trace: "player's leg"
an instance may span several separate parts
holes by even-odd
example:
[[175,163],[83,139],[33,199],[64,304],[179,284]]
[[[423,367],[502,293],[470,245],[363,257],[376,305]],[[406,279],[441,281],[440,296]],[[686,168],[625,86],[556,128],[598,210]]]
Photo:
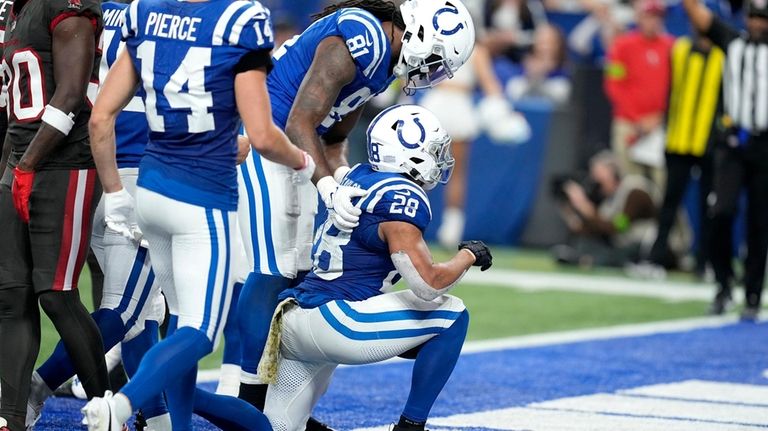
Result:
[[[160,288],[155,282],[147,249],[113,231],[104,228],[102,201],[95,211],[92,246],[98,259],[105,268],[104,290],[99,309],[92,314],[101,334],[105,350],[110,350],[125,338],[127,332],[134,328],[134,334],[140,333],[144,325],[141,318],[148,298]],[[45,386],[34,392],[44,398],[29,399],[33,405],[41,405],[50,393],[75,374],[74,368],[63,343],[60,342],[51,356],[37,371]],[[135,196],[137,169],[120,169],[121,179],[126,190]]]
[[239,221],[233,224],[234,231],[232,257],[233,255],[232,271],[233,287],[232,300],[229,313],[224,326],[224,346],[219,381],[216,391],[217,394],[233,396],[238,396],[240,387],[240,380],[242,353],[240,334],[237,317],[237,304],[245,281],[250,271],[251,266],[248,262],[242,241],[242,237],[239,227]]
[[275,431],[305,431],[313,408],[327,389],[337,364],[325,362],[307,362],[282,358],[278,365],[276,383],[269,386],[264,411]]
[[[376,296],[364,301],[333,301],[314,309],[307,310],[295,307],[286,312],[283,317],[281,350],[285,360],[294,360],[316,363],[363,364],[377,362],[420,348],[416,358],[411,393],[403,415],[417,429],[422,428],[428,413],[451,373],[461,350],[468,324],[468,314],[461,300],[447,294],[434,301],[424,301],[415,296],[410,290]],[[267,401],[267,413],[271,420],[269,406],[273,404],[271,386]]]
[[95,322],[80,300],[77,283],[88,252],[93,214],[101,194],[101,187],[94,169],[66,171],[43,171],[38,173],[30,202],[30,221],[29,226],[33,266],[33,282],[41,306],[56,328],[72,361],[73,369],[79,376],[87,395],[91,397],[102,394],[108,387],[108,379],[101,336]]
[[297,258],[296,239],[297,220],[301,211],[297,186],[291,180],[292,172],[286,167],[270,162],[252,152],[239,168],[239,188],[240,198],[238,216],[247,258],[253,270],[246,280],[239,299],[236,311],[242,349],[240,397],[258,408],[263,409],[266,388],[257,376],[257,369],[269,329],[270,320],[278,301],[278,295],[290,286],[291,280],[296,274],[296,262]]
[[752,144],[749,160],[747,164],[746,185],[748,198],[747,207],[747,256],[744,263],[745,267],[744,283],[745,287],[745,307],[741,314],[742,319],[755,320],[758,316],[765,276],[766,260],[768,253],[768,227],[764,224],[768,218],[768,173],[768,150],[753,148],[757,146],[764,147],[763,143]]
[[9,182],[10,178],[8,174],[0,187],[0,232],[0,338],[5,346],[13,346],[13,348],[0,348],[0,384],[2,391],[0,402],[0,416],[6,420],[11,431],[21,431],[25,429],[25,420],[30,378],[39,349],[40,337],[39,314],[36,297],[32,288],[30,247],[27,226],[20,220],[12,203]]
[[678,210],[688,184],[691,169],[696,159],[691,156],[666,153],[666,164],[668,172],[663,202],[658,217],[658,231],[656,239],[650,251],[649,260],[655,264],[670,267],[677,263],[669,248],[668,241],[670,233],[677,219]]

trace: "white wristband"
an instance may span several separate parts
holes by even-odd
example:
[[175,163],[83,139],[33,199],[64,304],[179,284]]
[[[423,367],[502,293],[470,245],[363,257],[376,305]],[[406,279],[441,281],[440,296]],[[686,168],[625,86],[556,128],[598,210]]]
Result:
[[346,175],[351,169],[347,166],[339,166],[335,171],[333,177],[336,181],[337,183],[341,184],[343,179]]
[[73,113],[66,114],[59,109],[49,104],[45,108],[41,119],[42,121],[61,132],[63,135],[68,135],[74,125],[74,120],[75,114]]

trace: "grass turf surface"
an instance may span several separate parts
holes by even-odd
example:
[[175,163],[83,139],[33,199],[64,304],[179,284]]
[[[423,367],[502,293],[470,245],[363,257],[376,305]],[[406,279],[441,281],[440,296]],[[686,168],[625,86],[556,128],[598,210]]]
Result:
[[[471,316],[471,321],[468,338],[473,340],[486,339],[555,331],[672,319],[702,315],[707,303],[697,301],[671,302],[650,298],[553,291],[533,292],[510,288],[468,284],[464,284],[452,292],[464,299]],[[601,269],[590,271],[574,268],[562,268],[554,264],[545,253],[537,251],[523,251],[512,249],[494,248],[494,266],[501,268],[551,272],[605,275],[619,275],[619,270]],[[59,337],[49,320],[43,314],[42,339],[38,365],[51,353]],[[90,276],[86,270],[81,278],[80,289],[81,298],[90,308],[91,300]],[[220,365],[221,345],[219,350],[201,361],[200,369],[216,368]],[[435,249],[435,259],[439,261],[447,259],[448,253]],[[674,279],[685,280],[686,274],[676,274]]]

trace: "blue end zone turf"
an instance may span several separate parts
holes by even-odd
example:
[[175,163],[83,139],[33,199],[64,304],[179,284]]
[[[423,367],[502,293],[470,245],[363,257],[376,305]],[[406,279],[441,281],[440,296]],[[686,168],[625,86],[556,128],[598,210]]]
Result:
[[[455,372],[432,412],[432,418],[511,407],[521,407],[534,402],[599,393],[612,393],[618,390],[694,379],[707,381],[767,385],[768,381],[761,375],[768,365],[768,324],[736,324],[712,329],[556,345],[550,346],[468,354],[460,359]],[[382,425],[396,421],[407,396],[411,367],[410,361],[383,365],[348,367],[337,370],[331,387],[315,411],[316,417],[341,430]],[[70,399],[56,398],[47,403],[42,420],[35,429],[41,431],[71,429],[80,421],[79,407],[84,403]],[[215,428],[198,419],[194,429],[211,430]],[[213,390],[214,384],[205,384],[206,389]],[[462,428],[462,430],[480,430],[485,428]]]

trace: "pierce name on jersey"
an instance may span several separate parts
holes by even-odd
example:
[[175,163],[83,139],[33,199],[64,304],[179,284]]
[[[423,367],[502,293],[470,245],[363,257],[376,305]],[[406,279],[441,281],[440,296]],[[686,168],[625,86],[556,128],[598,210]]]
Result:
[[[116,149],[116,160],[119,168],[137,168],[140,162],[146,146],[149,132],[144,111],[144,104],[142,98],[144,94],[143,89],[139,89],[137,93],[119,115],[116,120],[115,127]],[[102,55],[99,73],[99,79],[102,84],[109,70],[125,48],[125,43],[121,37],[121,31],[128,5],[114,2],[104,2],[102,6],[104,25],[102,36]]]
[[235,100],[234,88],[235,68],[244,55],[250,52],[262,52],[266,57],[273,46],[272,31],[269,11],[258,2],[247,1],[213,0],[205,2],[182,2],[175,0],[136,0],[129,6],[122,29],[122,35],[145,92],[144,102],[150,137],[140,166],[138,185],[174,199],[191,204],[230,211],[237,207],[236,136],[240,123]]
[[423,232],[431,220],[431,210],[429,200],[423,189],[413,181],[401,174],[374,171],[368,163],[355,166],[344,179],[343,185],[359,187],[368,191],[367,196],[354,202],[362,211],[358,225],[351,233],[339,231],[329,219],[318,230],[313,250],[314,262],[313,270],[300,285],[285,292],[281,297],[294,297],[303,308],[313,308],[333,300],[345,300],[360,301],[386,292],[400,278],[391,260],[389,248],[379,236],[379,224],[384,222],[399,221],[413,224]]
[[[81,0],[76,2],[67,0],[47,0],[10,4],[4,1],[0,20],[3,24],[3,65],[4,82],[8,90],[7,96],[8,128],[6,138],[11,147],[9,166],[15,166],[38,131],[45,107],[56,90],[53,66],[53,36],[55,28],[69,17],[82,16],[91,20],[96,42],[99,38],[102,28],[102,18],[100,4],[95,0]],[[90,168],[94,166],[88,139],[88,122],[93,101],[83,95],[82,106],[74,121],[74,125],[67,137],[63,138],[53,151],[36,166],[36,170]],[[94,96],[97,87],[100,51],[96,49],[88,96]]]
[[345,8],[317,20],[301,34],[286,42],[273,54],[274,68],[268,79],[268,84],[275,123],[284,128],[290,111],[300,86],[312,63],[317,46],[326,38],[336,36],[344,40],[357,68],[355,78],[342,89],[330,112],[317,129],[318,133],[322,135],[334,124],[376,95],[385,90],[395,78],[390,72],[391,48],[388,36],[384,31],[379,20],[367,11],[357,8]]

